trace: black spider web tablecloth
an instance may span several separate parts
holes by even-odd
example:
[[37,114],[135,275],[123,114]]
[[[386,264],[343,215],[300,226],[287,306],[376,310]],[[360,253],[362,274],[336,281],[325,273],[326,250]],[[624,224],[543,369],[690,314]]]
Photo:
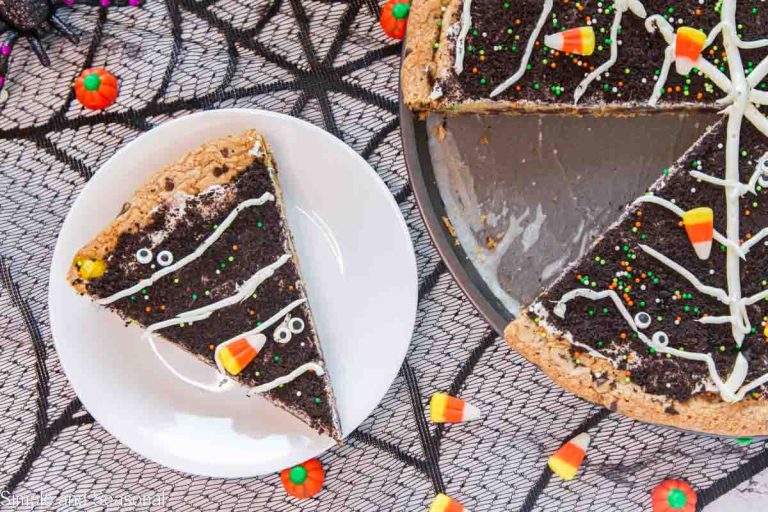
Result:
[[[694,484],[703,506],[768,466],[764,441],[749,445],[640,424],[586,403],[552,385],[544,375],[511,351],[488,327],[448,275],[426,233],[408,184],[398,132],[397,104],[400,45],[384,37],[377,23],[378,5],[372,0],[150,0],[141,9],[77,7],[59,12],[83,37],[77,48],[58,36],[44,40],[52,59],[52,68],[43,68],[23,40],[15,48],[8,78],[10,98],[0,109],[0,283],[0,462],[2,470],[0,509],[25,509],[9,496],[60,501],[48,509],[120,509],[119,496],[124,509],[148,509],[138,498],[157,497],[155,509],[192,510],[320,510],[324,511],[425,510],[436,492],[445,491],[475,511],[522,510],[649,511],[649,491],[665,477],[683,478]],[[286,496],[276,474],[258,478],[228,480],[187,476],[139,458],[96,424],[71,391],[52,345],[46,304],[48,269],[55,240],[66,213],[83,184],[115,150],[160,122],[197,110],[223,107],[259,107],[302,117],[340,137],[369,161],[392,190],[412,232],[421,278],[417,326],[406,363],[382,403],[345,444],[320,456],[327,472],[325,489],[315,498],[301,503]],[[84,112],[72,98],[69,85],[82,68],[92,65],[106,66],[122,80],[117,103],[102,113]],[[429,398],[435,391],[448,391],[474,402],[488,414],[482,422],[445,427],[429,424],[424,413]],[[588,428],[594,440],[577,480],[564,482],[546,471],[546,458],[569,437]]]

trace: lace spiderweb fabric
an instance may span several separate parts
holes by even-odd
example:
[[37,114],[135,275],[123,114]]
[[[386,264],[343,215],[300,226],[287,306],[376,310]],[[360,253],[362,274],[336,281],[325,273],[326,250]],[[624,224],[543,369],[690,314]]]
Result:
[[[468,302],[442,264],[421,220],[407,178],[398,130],[398,76],[400,45],[384,37],[377,22],[379,5],[371,0],[148,0],[142,8],[77,7],[60,13],[83,37],[77,48],[58,36],[44,40],[53,64],[43,69],[24,41],[15,48],[9,76],[10,97],[0,108],[0,339],[0,431],[1,497],[38,495],[57,500],[71,495],[102,496],[101,501],[71,502],[56,509],[147,509],[135,498],[162,495],[163,508],[175,510],[225,510],[424,511],[436,492],[446,492],[474,511],[524,510],[633,511],[649,510],[649,492],[663,477],[680,477],[695,485],[702,507],[768,466],[764,441],[741,446],[734,442],[641,424],[581,401],[556,387],[536,369],[506,347]],[[345,444],[320,456],[327,471],[326,486],[317,498],[300,503],[286,496],[276,474],[257,478],[229,480],[189,476],[161,467],[136,455],[105,432],[82,407],[63,374],[52,343],[46,302],[48,270],[55,240],[66,213],[83,185],[115,150],[163,121],[198,110],[225,107],[261,108],[300,116],[341,138],[371,163],[392,191],[412,232],[421,279],[417,325],[406,363],[382,403]],[[106,66],[121,79],[121,96],[106,112],[85,112],[73,100],[69,85],[82,68],[92,65]],[[472,401],[488,414],[482,422],[444,427],[428,423],[424,411],[430,395],[444,390]],[[548,473],[545,459],[566,440],[586,428],[594,438],[578,479],[566,483]],[[13,509],[10,500],[0,498],[0,508]]]

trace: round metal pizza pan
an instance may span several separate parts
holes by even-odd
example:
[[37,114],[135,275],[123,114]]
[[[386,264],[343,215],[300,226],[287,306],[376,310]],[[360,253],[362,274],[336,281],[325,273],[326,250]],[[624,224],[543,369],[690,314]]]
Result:
[[449,219],[438,189],[429,148],[429,138],[426,119],[420,119],[418,114],[413,113],[401,103],[400,113],[401,131],[405,160],[415,198],[429,233],[448,269],[464,292],[497,333],[502,333],[505,326],[514,316],[491,291],[482,277],[471,262],[463,246],[457,243],[444,219]]
[[[645,191],[664,167],[670,166],[716,117],[708,115],[664,115],[623,118],[487,115],[465,114],[447,117],[437,114],[420,116],[401,106],[401,130],[405,159],[417,203],[431,237],[447,267],[463,291],[496,332],[502,334],[506,325],[516,316],[518,304],[524,306],[587,248],[589,243],[616,219],[624,205]],[[496,246],[489,250],[488,236],[494,237]]]
[[669,114],[629,117],[524,116],[467,114],[444,116],[440,114],[418,115],[401,105],[401,128],[405,157],[415,197],[430,234],[448,268],[469,298],[497,332],[502,333],[507,323],[570,263],[578,258],[600,233],[615,220],[624,206],[638,196],[695,141],[714,118],[707,115]]

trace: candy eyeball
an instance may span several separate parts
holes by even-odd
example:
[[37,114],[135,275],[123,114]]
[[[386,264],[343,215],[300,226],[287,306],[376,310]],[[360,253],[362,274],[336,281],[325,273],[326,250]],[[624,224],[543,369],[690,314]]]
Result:
[[652,341],[653,341],[661,345],[666,346],[669,344],[669,339],[666,333],[665,333],[661,331],[657,331],[652,337]]
[[635,323],[639,329],[645,329],[650,325],[652,320],[649,314],[645,312],[640,312],[635,315],[634,319]]
[[293,334],[297,334],[303,332],[305,325],[304,321],[301,318],[296,317],[288,319],[287,324],[289,329]]
[[164,267],[166,267],[172,264],[174,260],[174,256],[171,252],[167,250],[163,250],[158,254],[156,259],[158,264]]
[[275,342],[280,343],[286,343],[290,341],[292,334],[289,328],[284,324],[282,324],[276,328],[273,334],[273,338]]
[[148,264],[152,261],[153,255],[151,250],[147,248],[141,248],[136,252],[135,256],[137,260],[140,264]]

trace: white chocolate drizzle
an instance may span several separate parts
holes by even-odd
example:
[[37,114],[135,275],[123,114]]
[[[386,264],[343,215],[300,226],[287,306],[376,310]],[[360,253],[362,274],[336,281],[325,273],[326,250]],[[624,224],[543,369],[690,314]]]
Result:
[[255,292],[256,288],[264,281],[273,275],[274,271],[290,259],[290,255],[282,255],[277,261],[258,271],[242,285],[238,289],[237,293],[226,298],[206,306],[185,312],[179,314],[175,317],[149,325],[141,337],[146,339],[156,357],[172,374],[184,382],[207,391],[218,392],[225,391],[230,388],[224,386],[229,379],[219,366],[218,359],[216,360],[219,373],[217,382],[213,385],[201,383],[185,376],[179,372],[160,354],[152,334],[157,331],[172,326],[207,319],[215,311],[243,301]]
[[[519,68],[515,73],[499,85],[490,93],[490,98],[497,96],[516,83],[524,74],[528,63],[532,54],[535,43],[553,7],[553,0],[545,0],[543,4],[541,12],[533,31],[529,37]],[[619,1],[627,1],[625,0],[616,0]]]
[[219,356],[220,351],[228,344],[238,339],[259,334],[280,320],[297,307],[306,302],[305,298],[294,301],[279,311],[274,315],[253,329],[239,334],[217,345],[214,353],[214,357],[219,373],[226,378],[227,374],[221,363]]
[[261,269],[255,273],[239,287],[236,293],[230,296],[205,306],[188,311],[180,313],[175,317],[152,324],[146,328],[146,332],[151,333],[158,330],[183,323],[188,323],[207,319],[214,312],[220,309],[242,302],[254,293],[260,284],[273,275],[276,270],[290,260],[290,254],[283,254],[275,262]]
[[[229,390],[234,382],[226,372],[222,365],[218,356],[221,349],[229,343],[238,339],[258,335],[262,332],[281,319],[287,314],[300,305],[306,302],[305,298],[294,301],[261,324],[252,330],[244,332],[221,343],[215,348],[214,357],[218,371],[216,384],[208,384],[186,377],[173,367],[160,353],[152,334],[155,331],[163,327],[155,327],[153,331],[147,330],[143,336],[149,343],[154,353],[159,360],[175,377],[188,384],[203,390],[211,392],[221,392]],[[273,387],[269,385],[277,381],[271,381],[261,386],[268,386],[268,390],[288,381],[277,382]],[[254,387],[249,391],[249,395],[262,391],[253,392]],[[315,372],[322,376],[322,372]],[[278,379],[285,379],[285,377],[281,377]]]
[[194,251],[170,266],[165,267],[152,274],[150,277],[143,279],[135,285],[131,287],[120,291],[110,296],[96,300],[98,304],[106,305],[120,299],[131,295],[153,284],[161,278],[185,266],[200,257],[212,244],[216,242],[237,217],[242,210],[248,208],[262,205],[268,201],[273,201],[274,197],[271,193],[265,192],[262,196],[241,202],[219,225]]
[[[226,344],[243,337],[259,335],[263,331],[282,319],[295,308],[306,302],[306,297],[292,302],[255,328],[218,344],[214,352],[214,358],[217,368],[217,378],[214,384],[205,383],[188,377],[180,372],[160,353],[153,334],[157,331],[172,326],[204,320],[208,318],[216,311],[242,302],[252,295],[261,284],[274,275],[276,271],[291,259],[291,255],[286,253],[277,258],[274,262],[259,270],[238,287],[236,293],[208,305],[180,313],[174,317],[149,325],[142,336],[147,341],[155,356],[171,374],[183,382],[203,390],[217,393],[229,390],[234,382],[227,374],[219,360],[218,354]],[[183,267],[201,256],[223,233],[232,223],[243,209],[261,205],[268,201],[274,200],[274,196],[268,192],[258,198],[245,200],[232,210],[211,235],[194,251],[174,264],[164,268],[133,286],[106,298],[96,301],[102,304],[108,304],[151,285],[159,279]],[[319,375],[324,375],[324,368],[317,362],[310,362],[300,366],[288,374],[249,389],[248,396],[267,391],[290,382],[308,371],[312,371]],[[261,155],[261,147],[257,139],[257,144],[251,151],[256,157]]]
[[323,367],[317,362],[309,362],[300,366],[285,376],[279,377],[269,382],[250,388],[247,393],[248,396],[265,392],[290,382],[308,371],[311,371],[320,376],[324,375],[325,371]]
[[[667,200],[653,195],[646,195],[640,197],[635,200],[635,203],[649,203],[658,205],[666,208],[682,218],[685,212],[681,208]],[[713,238],[720,243],[735,250],[743,260],[745,258],[746,250],[738,244],[731,241],[716,230],[714,229]],[[697,171],[691,171],[691,175]]]
[[[174,368],[158,350],[153,334],[157,330],[190,320],[191,317],[197,320],[208,318],[212,311],[200,313],[192,313],[196,310],[179,314],[175,318],[153,324],[147,328],[143,336],[148,342],[157,358],[169,371],[173,375],[183,382],[203,390],[216,393],[229,390],[233,382],[221,364],[218,356],[221,349],[229,343],[238,339],[259,334],[280,320],[297,307],[305,303],[307,299],[303,298],[292,302],[255,328],[233,337],[217,345],[214,354],[214,358],[217,368],[217,379],[215,384],[207,384],[187,377]],[[265,392],[292,381],[307,371],[312,371],[321,377],[325,372],[319,362],[310,362],[302,365],[288,374],[249,389],[246,395],[250,396]],[[216,304],[223,303],[238,296],[236,294]],[[214,309],[220,309],[227,306],[221,306]]]
[[[742,297],[740,263],[756,243],[768,236],[768,228],[764,228],[749,240],[742,243],[740,239],[740,198],[747,193],[755,194],[757,185],[768,184],[767,153],[761,156],[752,175],[747,183],[740,182],[739,161],[741,127],[745,118],[768,137],[768,122],[755,105],[768,103],[768,95],[754,89],[768,74],[768,56],[764,59],[746,76],[739,49],[768,46],[768,38],[747,43],[738,39],[736,27],[736,0],[723,0],[721,7],[721,20],[708,35],[705,45],[711,44],[717,35],[722,35],[729,71],[728,77],[701,55],[693,65],[726,94],[718,103],[726,106],[722,112],[726,117],[725,174],[723,179],[692,170],[691,176],[707,183],[724,188],[726,204],[726,233],[714,235],[726,247],[726,278],[727,290],[706,285],[687,269],[651,247],[640,243],[641,249],[684,278],[700,292],[713,297],[728,306],[729,315],[705,316],[697,320],[706,324],[730,324],[734,344],[740,348],[746,334],[751,333],[751,324],[746,307],[768,297],[768,289],[748,297]],[[741,400],[751,391],[768,382],[768,373],[745,384],[750,365],[742,352],[738,353],[728,377],[724,380],[720,375],[711,354],[690,352],[669,347],[669,336],[660,330],[649,337],[640,330],[624,304],[614,290],[598,291],[582,288],[573,290],[563,295],[554,308],[554,313],[561,318],[565,315],[567,302],[579,297],[595,300],[610,298],[626,322],[644,343],[657,351],[685,359],[703,362],[707,365],[710,377],[724,401],[733,402]],[[672,62],[669,57],[674,41],[671,24],[655,14],[647,20],[646,27],[651,33],[658,29],[669,46],[666,51],[664,67],[649,103],[653,106],[659,98]],[[643,196],[636,201],[652,203],[665,207],[680,216],[684,211],[672,203],[656,196]]]
[[690,175],[700,180],[711,184],[728,188],[731,194],[738,198],[749,192],[755,196],[757,193],[756,186],[768,187],[768,166],[766,166],[768,158],[768,151],[758,159],[755,170],[749,180],[746,184],[741,182],[737,179],[721,179],[696,170],[690,171]]
[[574,94],[574,103],[577,103],[583,95],[590,84],[614,65],[618,57],[618,31],[621,24],[621,20],[625,12],[629,10],[637,16],[641,18],[646,18],[646,13],[645,8],[639,0],[615,0],[613,5],[614,9],[614,16],[610,30],[611,45],[610,48],[610,56],[608,60],[587,75],[576,88]]
[[[723,399],[729,402],[735,402],[741,400],[752,390],[768,381],[768,373],[737,389],[740,384],[729,378],[727,382],[723,381],[719,375],[714,360],[710,354],[706,354],[684,351],[670,347],[668,335],[662,331],[657,331],[650,337],[643,333],[635,323],[630,313],[614,290],[607,290],[598,292],[590,289],[583,288],[572,290],[565,294],[555,306],[554,313],[562,319],[565,315],[567,302],[576,298],[581,297],[593,300],[611,299],[621,315],[642,342],[659,353],[664,353],[685,359],[704,362],[716,387],[720,392]],[[747,361],[739,354],[736,365],[741,366]],[[744,359],[744,362],[739,362],[738,359]]]
[[[471,0],[464,0],[460,20],[460,30],[456,40],[454,70],[457,76],[463,72],[463,64],[465,52],[465,41],[472,24],[471,15]],[[442,95],[442,91],[440,90],[440,96]],[[433,90],[433,94],[435,94],[435,90]]]
[[217,393],[227,391],[231,388],[234,382],[227,376],[217,372],[217,378],[215,384],[207,384],[190,378],[184,375],[180,372],[172,365],[167,360],[160,352],[154,338],[150,332],[145,332],[142,336],[147,342],[158,360],[173,376],[185,383],[206,391]]

